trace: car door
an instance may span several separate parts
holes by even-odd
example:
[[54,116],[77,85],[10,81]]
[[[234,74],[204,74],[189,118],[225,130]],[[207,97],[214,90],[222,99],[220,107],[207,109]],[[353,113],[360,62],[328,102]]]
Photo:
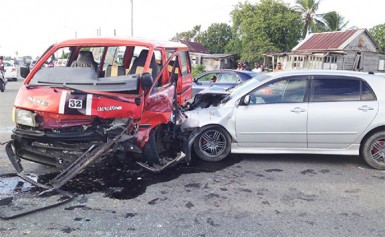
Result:
[[367,128],[374,118],[378,110],[378,104],[375,95],[367,83],[359,78],[340,76],[326,76],[315,76],[311,81],[311,90],[309,101],[308,128],[308,144],[309,148],[330,148],[341,149],[346,148],[351,145],[362,132]]
[[295,76],[273,81],[261,86],[249,93],[250,97],[250,103],[246,105],[241,104],[236,108],[235,115],[236,138],[239,147],[248,148],[258,147],[269,148],[307,148],[307,130],[306,130],[308,107],[306,96],[307,86],[307,76]]

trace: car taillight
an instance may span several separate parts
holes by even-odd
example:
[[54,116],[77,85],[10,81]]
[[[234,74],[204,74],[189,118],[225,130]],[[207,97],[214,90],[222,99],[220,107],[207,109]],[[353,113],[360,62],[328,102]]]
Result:
[[11,72],[16,72],[16,68],[12,68]]

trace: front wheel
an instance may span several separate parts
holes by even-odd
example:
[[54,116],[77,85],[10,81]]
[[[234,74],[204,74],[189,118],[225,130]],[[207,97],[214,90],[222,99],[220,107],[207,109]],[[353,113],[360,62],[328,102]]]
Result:
[[370,167],[375,168],[373,169],[385,170],[385,131],[380,131],[382,132],[377,132],[373,134],[367,139],[363,143],[360,151],[360,155]]
[[221,127],[217,126],[213,127],[210,127],[202,131],[196,138],[194,145],[194,150],[199,158],[205,161],[213,162],[220,161],[226,158],[230,154],[231,148],[231,138],[227,131]]

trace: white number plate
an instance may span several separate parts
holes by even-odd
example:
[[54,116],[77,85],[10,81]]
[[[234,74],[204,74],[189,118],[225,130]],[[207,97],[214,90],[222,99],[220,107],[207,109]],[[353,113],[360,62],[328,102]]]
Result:
[[81,109],[83,108],[82,101],[83,100],[73,99],[69,99],[69,103],[68,107],[70,108],[77,109]]

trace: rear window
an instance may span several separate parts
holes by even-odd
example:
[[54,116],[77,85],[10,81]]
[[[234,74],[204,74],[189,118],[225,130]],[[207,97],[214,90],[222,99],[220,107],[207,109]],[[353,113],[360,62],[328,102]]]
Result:
[[317,79],[312,80],[311,94],[310,99],[311,102],[324,102],[347,101],[374,100],[376,99],[375,95],[367,83],[357,78],[347,78],[343,77],[329,78],[315,78]]

